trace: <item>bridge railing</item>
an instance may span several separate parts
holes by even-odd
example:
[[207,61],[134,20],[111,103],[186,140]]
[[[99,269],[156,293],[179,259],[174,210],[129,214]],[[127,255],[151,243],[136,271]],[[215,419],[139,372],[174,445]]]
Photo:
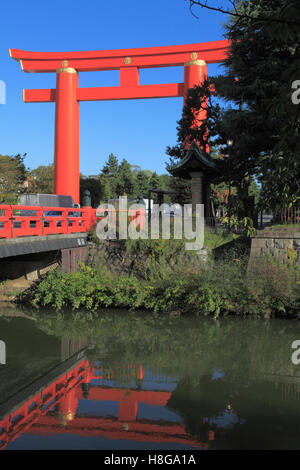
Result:
[[11,238],[12,233],[11,230],[11,225],[12,211],[11,206],[5,206],[1,205],[0,208],[0,238]]
[[14,238],[28,236],[44,236],[50,234],[65,234],[86,232],[90,227],[90,222],[88,218],[88,212],[87,208],[82,208],[78,209],[72,208],[44,207],[13,205],[0,205],[0,238]]
[[125,214],[128,223],[132,222],[141,229],[144,227],[146,218],[146,210],[144,209],[135,210],[131,209],[118,209],[114,210],[110,209],[102,209],[96,208],[98,209],[91,209],[93,213],[92,220],[94,221],[93,225],[97,224],[97,222],[103,219],[109,217],[111,224],[114,219],[117,228],[119,224],[121,214]]
[[[51,207],[28,206],[22,205],[0,205],[0,238],[11,239],[28,236],[44,236],[52,234],[61,234],[82,233],[86,232],[96,225],[98,221],[103,219],[108,211],[99,211],[99,209],[92,209],[91,207],[73,208]],[[141,228],[143,228],[145,217],[145,211],[133,211],[126,211],[129,222],[133,220]],[[116,219],[118,220],[120,210],[116,211],[117,215]]]

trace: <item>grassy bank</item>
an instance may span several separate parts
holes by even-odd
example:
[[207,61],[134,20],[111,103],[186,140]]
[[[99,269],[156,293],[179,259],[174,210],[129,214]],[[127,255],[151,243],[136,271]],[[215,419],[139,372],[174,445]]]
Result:
[[[251,271],[247,270],[247,258],[238,244],[238,250],[230,244],[229,251],[223,250],[223,256],[217,261],[212,258],[205,264],[197,263],[197,254],[192,253],[187,256],[183,245],[177,240],[170,242],[162,240],[152,241],[139,240],[135,242],[131,240],[127,250],[146,251],[149,259],[149,268],[146,276],[139,276],[134,270],[129,276],[112,273],[100,262],[94,266],[81,266],[77,273],[62,273],[60,269],[49,273],[34,290],[27,294],[27,299],[35,306],[47,306],[57,310],[68,308],[96,311],[102,308],[118,308],[147,310],[157,313],[170,313],[174,315],[187,314],[219,317],[228,315],[251,316],[267,318],[274,316],[297,316],[300,311],[299,273],[294,266],[282,265],[271,259],[263,259],[251,267]],[[167,269],[170,263],[170,256],[176,259],[171,269]]]

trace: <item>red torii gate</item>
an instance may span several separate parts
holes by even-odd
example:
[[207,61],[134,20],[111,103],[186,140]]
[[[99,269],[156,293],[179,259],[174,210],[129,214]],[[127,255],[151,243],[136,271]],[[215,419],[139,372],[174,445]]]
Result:
[[[15,49],[9,49],[9,56],[19,61],[23,71],[34,73],[56,73],[56,89],[23,90],[23,102],[56,102],[55,119],[54,176],[54,193],[64,195],[71,195],[75,202],[79,203],[79,101],[86,101],[175,97],[186,97],[188,89],[204,81],[207,75],[207,64],[218,63],[225,60],[230,41],[224,40],[186,45],[101,51],[67,52],[32,52]],[[169,66],[184,66],[184,83],[179,83],[152,85],[139,85],[139,69],[146,68],[168,67]],[[105,87],[78,88],[78,72],[103,71],[105,70],[120,70],[120,86]],[[201,114],[196,118],[201,120]]]

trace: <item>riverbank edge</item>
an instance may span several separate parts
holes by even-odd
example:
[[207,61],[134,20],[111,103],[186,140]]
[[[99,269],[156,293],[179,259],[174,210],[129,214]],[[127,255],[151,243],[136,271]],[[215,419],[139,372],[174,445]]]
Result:
[[[136,241],[128,245],[119,241],[112,243],[100,243],[91,245],[87,265],[81,263],[78,273],[62,273],[59,268],[12,296],[3,299],[25,305],[46,306],[56,310],[64,308],[95,310],[99,308],[110,308],[151,311],[162,314],[166,313],[172,316],[191,314],[199,316],[250,316],[269,318],[274,316],[298,318],[300,310],[300,293],[296,294],[291,286],[291,282],[297,283],[291,263],[284,264],[281,259],[279,265],[271,252],[259,258],[250,255],[250,238],[239,238],[223,244],[210,251],[209,262],[202,262],[194,253],[192,257],[174,240],[173,247],[160,240],[154,242]],[[274,234],[267,233],[265,239],[273,238]],[[298,278],[298,290],[300,291],[300,278]],[[179,263],[174,262],[179,256]],[[288,299],[289,292],[292,298]]]
[[185,273],[184,278],[175,274],[155,280],[141,280],[134,276],[123,276],[100,272],[88,266],[83,265],[77,273],[62,273],[60,269],[51,272],[41,281],[19,295],[14,301],[18,304],[38,307],[44,307],[59,311],[66,309],[96,311],[107,308],[149,311],[159,315],[167,314],[174,317],[184,315],[221,317],[219,316],[252,316],[256,318],[299,318],[300,300],[300,287],[292,284],[292,278],[287,278],[288,268],[282,266],[280,272],[274,274],[274,270],[269,271],[269,264],[260,263],[259,268],[262,276],[252,275],[253,271],[245,272],[243,277],[240,273],[245,269],[238,265],[227,267],[227,272],[221,273],[220,269],[211,273],[210,280],[203,274]]

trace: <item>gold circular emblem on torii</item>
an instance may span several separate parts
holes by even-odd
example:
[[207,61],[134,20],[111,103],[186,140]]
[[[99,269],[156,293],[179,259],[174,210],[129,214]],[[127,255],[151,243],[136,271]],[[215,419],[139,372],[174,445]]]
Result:
[[68,60],[63,60],[61,64],[63,68],[64,67],[68,67]]
[[194,52],[192,53],[191,54],[191,59],[195,60],[196,59],[198,58],[198,53]]
[[126,57],[124,60],[125,65],[126,64],[130,64],[131,62],[131,58],[130,57]]

